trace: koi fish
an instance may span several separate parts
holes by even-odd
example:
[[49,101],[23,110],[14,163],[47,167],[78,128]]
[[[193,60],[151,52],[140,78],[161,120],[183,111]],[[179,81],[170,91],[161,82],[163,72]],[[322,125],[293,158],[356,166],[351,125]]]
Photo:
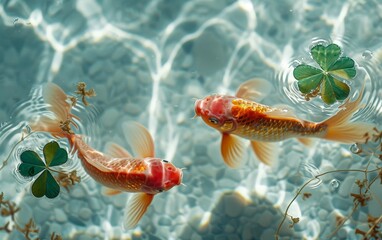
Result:
[[239,166],[243,157],[245,148],[240,138],[249,139],[253,151],[259,160],[267,165],[271,165],[278,157],[278,149],[274,142],[280,141],[291,138],[296,138],[305,145],[311,145],[311,138],[320,138],[349,144],[354,143],[360,143],[366,140],[367,133],[371,132],[375,126],[371,123],[357,122],[350,122],[351,118],[357,110],[361,108],[360,104],[364,89],[362,88],[357,99],[350,101],[349,98],[339,107],[339,111],[333,116],[322,122],[317,123],[304,120],[297,117],[290,108],[286,107],[277,108],[260,104],[256,102],[270,92],[271,85],[264,80],[258,79],[254,79],[246,82],[239,86],[235,96],[219,95],[211,95],[199,100],[195,101],[195,114],[200,117],[209,126],[218,130],[222,135],[221,148],[221,152],[223,159],[228,166],[235,168]]
[[76,151],[79,158],[86,172],[96,181],[104,186],[103,193],[107,195],[114,195],[123,192],[130,192],[135,193],[126,205],[123,225],[125,229],[131,229],[137,224],[144,214],[151,203],[155,195],[164,191],[168,191],[175,186],[180,185],[182,180],[182,170],[175,167],[171,162],[154,157],[154,145],[152,137],[145,127],[137,123],[125,123],[123,126],[125,132],[129,134],[127,138],[130,145],[137,154],[135,157],[123,148],[116,144],[109,144],[109,154],[105,154],[92,148],[83,141],[81,136],[73,133],[68,124],[70,123],[77,127],[79,127],[71,120],[79,118],[71,113],[72,105],[67,102],[68,97],[61,88],[54,84],[50,83],[43,88],[43,95],[44,101],[48,104],[48,108],[53,114],[53,116],[43,116],[30,122],[30,126],[33,131],[41,131],[50,133],[53,136],[59,138],[67,138],[73,151]]

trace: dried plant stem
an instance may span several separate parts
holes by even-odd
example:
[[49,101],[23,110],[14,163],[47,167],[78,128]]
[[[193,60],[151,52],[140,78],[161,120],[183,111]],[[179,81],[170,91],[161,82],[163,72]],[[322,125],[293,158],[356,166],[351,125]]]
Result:
[[22,136],[22,137],[12,148],[6,159],[4,160],[0,168],[0,171],[7,165],[9,160],[11,156],[11,155],[17,146],[27,138],[33,134],[35,132],[31,132],[27,134],[28,135]]
[[[286,210],[284,211],[284,215],[277,229],[275,236],[276,240],[280,239],[279,238],[279,235],[281,228],[285,221],[288,215],[289,216],[288,212],[290,208],[293,203],[305,188],[308,185],[313,181],[318,179],[323,176],[329,174],[343,172],[358,172],[368,174],[366,173],[376,172],[382,169],[382,168],[377,168],[372,170],[363,169],[365,170],[359,169],[350,169],[334,170],[322,173],[317,175],[310,179],[302,185],[287,206]],[[370,187],[375,181],[378,177],[378,176],[372,180],[368,185],[367,189],[365,190],[365,194],[367,193],[370,188]],[[359,203],[360,202],[356,202],[354,208],[358,207]],[[342,223],[340,226],[344,225]],[[343,221],[344,222],[347,220]]]
[[[330,234],[326,237],[329,238],[330,238],[334,236],[345,223],[346,221],[350,219],[350,218],[353,214],[360,204],[359,200],[354,203],[354,205],[352,210],[348,215],[341,223],[337,225],[336,229]],[[380,177],[376,176],[377,177],[373,178],[367,186],[363,194],[365,194],[364,195],[368,193],[372,184]],[[374,170],[378,170],[382,169],[382,168],[379,168],[377,169]],[[367,175],[365,175],[365,179],[367,179]],[[373,169],[372,171],[366,173],[368,173],[374,171]]]

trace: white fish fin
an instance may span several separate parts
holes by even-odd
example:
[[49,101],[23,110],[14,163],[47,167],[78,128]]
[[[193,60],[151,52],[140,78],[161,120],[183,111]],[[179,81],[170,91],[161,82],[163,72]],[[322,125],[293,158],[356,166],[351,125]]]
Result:
[[355,113],[364,106],[360,105],[365,87],[365,82],[360,90],[358,98],[353,101],[350,101],[350,97],[338,108],[340,109],[335,115],[321,123],[322,124],[327,125],[327,134],[322,138],[329,140],[336,141],[349,144],[354,143],[365,143],[367,135],[370,137],[374,130],[375,124],[364,122],[350,122],[350,120]]
[[125,149],[121,146],[115,143],[108,143],[106,147],[106,150],[107,154],[115,158],[132,158],[132,155]]
[[144,126],[136,122],[126,122],[122,124],[124,134],[127,141],[137,155],[137,157],[143,157],[141,158],[150,157],[154,157],[154,143],[150,133],[148,131]]
[[[44,101],[47,105],[47,109],[53,113],[53,116],[43,116],[33,120],[29,123],[32,130],[37,131],[49,132],[55,137],[64,137],[65,134],[60,127],[61,123],[69,119],[74,118],[79,119],[78,117],[70,113],[72,105],[67,102],[67,96],[63,90],[57,85],[52,83],[48,83],[43,86],[42,93]],[[73,122],[71,123],[76,127],[79,127]]]
[[244,159],[245,148],[243,143],[240,139],[240,138],[230,134],[223,133],[222,136],[221,149],[221,153],[224,161],[228,166],[232,168],[236,168],[240,166]]
[[116,195],[121,193],[121,191],[111,188],[110,188],[103,186],[102,187],[102,194],[106,196],[111,196]]
[[251,146],[256,155],[260,161],[267,165],[268,165],[272,166],[276,161],[278,157],[278,150],[277,143],[271,142],[270,142],[251,141]]
[[145,193],[135,193],[130,199],[127,204],[125,209],[125,213],[124,217],[123,226],[126,230],[134,228],[138,223],[144,214],[151,203],[153,199],[154,195]]
[[272,85],[267,81],[263,79],[254,78],[245,82],[240,85],[236,93],[237,97],[249,100],[258,102],[265,98],[270,93],[272,89]]
[[308,147],[311,147],[313,145],[314,141],[312,138],[297,138],[298,141]]

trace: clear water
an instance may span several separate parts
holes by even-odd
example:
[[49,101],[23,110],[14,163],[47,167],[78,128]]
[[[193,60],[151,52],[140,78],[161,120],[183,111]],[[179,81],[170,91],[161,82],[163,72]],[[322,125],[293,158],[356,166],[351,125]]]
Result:
[[[273,239],[287,207],[301,186],[311,178],[327,171],[342,169],[376,169],[381,166],[380,160],[370,156],[378,146],[363,146],[368,154],[354,154],[354,147],[318,140],[311,149],[292,139],[279,143],[280,157],[277,164],[271,168],[261,164],[249,150],[245,165],[239,169],[230,169],[224,164],[220,155],[220,133],[206,126],[200,119],[194,119],[194,100],[215,93],[233,94],[242,82],[255,77],[267,79],[273,85],[273,94],[265,99],[264,105],[285,104],[294,106],[297,115],[305,119],[318,122],[334,114],[340,105],[326,106],[317,98],[308,102],[298,92],[292,73],[294,65],[309,60],[309,48],[317,42],[338,44],[346,55],[353,57],[362,73],[351,83],[352,94],[357,92],[363,79],[367,80],[363,101],[366,107],[356,114],[355,119],[380,124],[381,116],[381,68],[382,2],[378,0],[370,1],[254,1],[207,1],[203,0],[177,1],[103,1],[99,0],[63,1],[0,0],[0,158],[5,159],[20,138],[29,117],[44,113],[41,100],[41,84],[52,82],[73,93],[77,82],[83,81],[96,90],[97,96],[89,100],[93,107],[77,109],[82,117],[79,133],[87,137],[88,144],[102,151],[107,142],[113,141],[127,147],[121,128],[123,122],[133,120],[144,124],[154,136],[157,156],[171,160],[176,166],[186,168],[183,181],[186,186],[179,186],[156,196],[152,205],[135,229],[125,232],[121,227],[123,212],[129,193],[108,197],[101,195],[100,186],[83,171],[76,155],[70,155],[70,162],[64,167],[78,170],[83,180],[68,192],[64,188],[56,199],[34,198],[30,189],[31,180],[20,177],[15,171],[21,152],[28,148],[41,153],[44,144],[53,139],[46,134],[35,135],[18,145],[12,153],[7,164],[0,172],[0,191],[21,208],[15,220],[22,226],[32,217],[39,230],[40,239],[49,239],[53,231],[66,239]],[[361,239],[361,234],[355,234],[355,229],[368,230],[368,215],[379,218],[382,214],[382,194],[379,178],[370,188],[372,200],[365,206],[357,208],[343,226],[336,230],[336,220],[351,215],[354,204],[351,194],[360,190],[354,181],[365,179],[365,173],[345,171],[327,174],[309,183],[301,193],[311,193],[310,197],[299,196],[288,211],[289,215],[279,231],[280,239],[321,239],[326,237],[338,239]],[[18,231],[0,231],[1,239],[25,239]],[[0,217],[0,227],[10,221],[9,217]],[[369,181],[378,176],[376,171],[366,175]],[[291,229],[291,216],[300,220]],[[67,147],[66,140],[59,140],[62,146]]]

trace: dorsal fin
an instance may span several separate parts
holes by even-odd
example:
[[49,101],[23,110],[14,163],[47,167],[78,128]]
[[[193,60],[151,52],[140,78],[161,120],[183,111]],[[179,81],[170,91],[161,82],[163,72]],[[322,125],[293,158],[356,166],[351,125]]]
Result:
[[263,79],[255,78],[242,83],[238,88],[235,96],[241,98],[249,100],[258,102],[262,100],[264,98],[271,92],[272,86],[269,82]]
[[137,157],[154,157],[154,143],[150,133],[148,131],[144,126],[136,122],[126,122],[122,124],[123,130],[123,132],[125,136],[127,141],[137,155]]
[[121,146],[115,143],[111,143],[113,142],[107,144],[106,149],[107,154],[115,158],[132,158],[132,155],[125,149]]

